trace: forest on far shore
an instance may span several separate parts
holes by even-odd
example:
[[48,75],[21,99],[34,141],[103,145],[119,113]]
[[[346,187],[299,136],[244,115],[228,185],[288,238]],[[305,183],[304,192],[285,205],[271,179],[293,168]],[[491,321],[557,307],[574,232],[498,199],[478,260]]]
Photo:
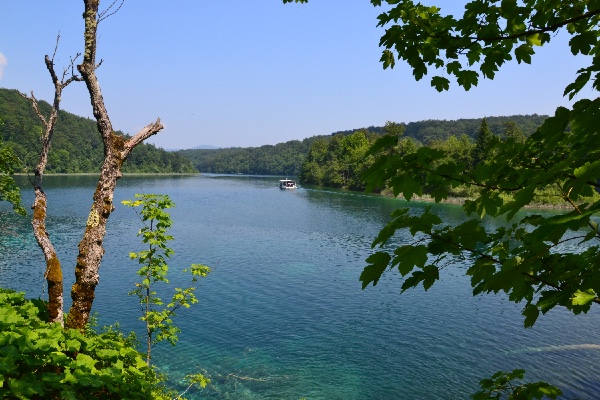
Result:
[[[125,163],[123,171],[127,173],[188,173],[201,172],[208,173],[295,176],[304,177],[305,183],[310,183],[358,189],[364,185],[350,182],[345,178],[335,177],[329,172],[330,179],[306,179],[310,173],[305,165],[310,149],[316,146],[322,149],[325,143],[332,143],[332,149],[344,139],[362,131],[370,144],[385,133],[385,126],[371,126],[367,128],[355,129],[314,136],[301,140],[293,140],[278,144],[244,148],[238,147],[215,149],[193,149],[170,152],[149,144],[143,144],[135,148]],[[66,111],[60,111],[47,167],[47,173],[96,173],[103,160],[102,143],[94,120],[74,115]],[[17,91],[0,88],[0,139],[12,148],[29,171],[36,164],[39,154],[42,125],[29,101],[20,96]],[[409,138],[416,147],[434,145],[459,138],[473,144],[483,119],[459,119],[455,120],[430,120],[395,124],[403,128],[403,137]],[[547,116],[533,114],[486,118],[489,129],[494,135],[501,137],[505,134],[507,124],[512,124],[526,136],[531,135],[543,122]],[[49,113],[50,106],[46,101],[39,101],[42,113]],[[316,171],[313,156],[312,172]],[[320,168],[327,168],[324,163]]]
[[[385,131],[385,126],[372,127],[335,132],[329,135],[312,136],[301,141],[294,140],[274,145],[266,145],[259,147],[211,149],[197,149],[181,150],[177,152],[191,161],[200,172],[210,173],[297,176],[302,174],[302,167],[309,153],[309,149],[317,142],[336,140],[335,137],[346,137],[358,132],[364,132],[370,137],[371,141],[383,135]],[[428,145],[447,140],[452,137],[459,138],[464,135],[469,141],[474,142],[483,119],[438,120],[431,120],[396,124],[403,127],[403,136],[412,139],[416,146]],[[514,125],[526,136],[531,135],[545,120],[548,116],[535,114],[498,117],[487,117],[486,119],[490,132],[498,137],[504,136],[508,122]]]
[[[89,173],[98,172],[104,158],[102,141],[97,129],[96,121],[91,119],[78,116],[61,110],[55,129],[46,172],[51,173]],[[26,169],[30,171],[37,163],[41,147],[42,124],[35,112],[30,101],[24,98],[15,90],[0,88],[0,141],[9,145],[24,164]],[[190,161],[180,155],[157,148],[151,144],[141,144],[136,147],[123,165],[123,172],[156,173],[189,173],[197,171]],[[45,115],[49,115],[51,106],[45,101],[39,100],[40,111]]]

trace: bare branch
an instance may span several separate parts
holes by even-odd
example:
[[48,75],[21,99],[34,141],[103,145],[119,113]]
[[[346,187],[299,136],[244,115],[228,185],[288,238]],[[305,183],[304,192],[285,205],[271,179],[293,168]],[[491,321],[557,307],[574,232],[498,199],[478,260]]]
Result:
[[125,1],[126,0],[121,0],[121,2],[115,11],[114,11],[109,14],[107,14],[119,0],[115,0],[107,9],[99,13],[98,14],[98,22],[100,22],[111,16],[115,14],[120,10],[123,5]]
[[[81,55],[81,53],[77,53],[74,57],[70,57],[70,62],[69,64],[63,71],[61,82],[63,86],[63,88],[67,86],[73,81],[83,81],[83,79],[79,75],[75,74],[75,62]],[[71,75],[65,82],[65,77],[70,74]]]
[[148,138],[156,134],[165,127],[160,123],[160,117],[155,122],[148,125],[141,130],[135,135],[125,143],[125,148],[123,152],[124,158],[127,157],[136,146]]
[[58,77],[55,72],[54,67],[53,59],[51,60],[47,54],[45,57],[45,63],[47,68],[50,73],[53,83],[55,86],[60,84]]
[[45,127],[47,127],[48,123],[46,119],[40,111],[38,107],[38,103],[37,100],[34,95],[34,93],[32,90],[30,97],[25,94],[18,91],[18,94],[22,96],[24,98],[32,102],[32,105],[39,119],[41,120]]
[[52,58],[52,61],[54,61],[55,56],[57,52],[59,42],[60,38],[60,31],[59,31],[56,38],[56,42],[55,47]]

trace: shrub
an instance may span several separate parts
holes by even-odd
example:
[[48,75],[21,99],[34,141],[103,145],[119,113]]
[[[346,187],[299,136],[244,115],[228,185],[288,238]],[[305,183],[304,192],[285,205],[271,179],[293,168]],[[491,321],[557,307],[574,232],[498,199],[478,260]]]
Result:
[[45,303],[41,300],[26,300],[24,294],[0,288],[0,398],[34,399],[157,399],[169,398],[161,379],[152,368],[148,368],[143,355],[134,348],[131,336],[127,337],[115,329],[110,328],[101,333],[88,329],[84,332],[72,329],[65,329],[56,323],[50,324],[46,322],[47,314]]

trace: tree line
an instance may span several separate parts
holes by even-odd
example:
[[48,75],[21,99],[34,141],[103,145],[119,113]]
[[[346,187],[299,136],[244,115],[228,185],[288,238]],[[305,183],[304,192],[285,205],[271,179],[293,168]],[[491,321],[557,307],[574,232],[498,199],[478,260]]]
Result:
[[[419,148],[424,147],[439,151],[445,155],[437,161],[436,166],[446,162],[455,161],[462,162],[467,171],[472,171],[480,164],[488,161],[494,154],[492,148],[496,142],[511,140],[521,143],[525,141],[532,128],[532,124],[542,118],[536,115],[529,117],[517,116],[527,129],[522,129],[520,124],[507,117],[494,117],[494,131],[487,118],[476,120],[442,121],[425,121],[418,123],[412,123],[412,127],[421,125],[422,130],[412,128],[411,136],[406,133],[409,125],[388,121],[383,128],[348,131],[337,133],[328,138],[320,138],[314,141],[310,147],[299,176],[301,183],[363,191],[366,186],[364,174],[375,162],[376,156],[369,151],[376,141],[384,135],[388,135],[397,138],[398,142],[394,149],[397,154],[402,155],[414,154]],[[456,126],[465,126],[463,121],[468,121],[468,127],[475,121],[479,124],[476,130],[469,130],[459,135],[449,134],[443,130],[446,122],[450,132],[456,132]],[[468,196],[471,191],[465,185],[460,185],[449,191],[452,196]],[[438,133],[425,140],[425,145],[417,137],[424,138],[423,131],[432,132],[435,128]],[[425,194],[431,194],[435,187],[426,187]],[[387,188],[379,187],[373,190],[381,191]],[[503,130],[498,129],[501,122]]]
[[[99,137],[95,119],[83,118],[60,109],[46,169],[50,173],[97,173],[104,157],[101,138]],[[31,170],[37,162],[41,146],[40,138],[44,129],[31,104],[15,90],[0,88],[0,138],[8,146],[12,148],[17,156],[23,163],[26,169]],[[189,173],[197,171],[190,161],[178,154],[166,151],[151,144],[142,144],[133,150],[122,167],[124,172],[156,173],[170,172],[177,173]],[[40,111],[45,114],[50,113],[51,105],[44,101],[39,101]]]
[[[266,145],[259,147],[211,149],[195,149],[181,150],[176,153],[190,160],[199,172],[211,173],[294,176],[303,175],[306,183],[337,187],[346,187],[358,190],[364,187],[351,175],[356,172],[342,171],[350,161],[343,159],[350,154],[343,154],[349,147],[356,146],[360,147],[365,144],[344,142],[343,137],[352,136],[355,140],[362,141],[356,134],[364,133],[367,140],[371,143],[386,132],[386,126],[369,126],[371,127],[334,132],[329,135],[316,135],[300,141],[294,140],[274,145]],[[474,141],[482,119],[433,120],[405,123],[397,123],[398,127],[402,126],[404,137],[409,138],[417,147],[425,144],[440,143],[454,136],[458,138],[464,135]],[[508,116],[488,117],[487,121],[490,131],[497,136],[504,136],[508,123],[518,126],[525,136],[531,135],[548,116],[534,114]],[[333,164],[327,167],[323,147],[331,146],[330,160]],[[340,170],[344,178],[337,178],[335,170]],[[312,172],[303,167],[308,161],[307,166]],[[337,149],[344,146],[346,150]]]
[[208,173],[239,174],[296,176],[300,173],[300,169],[311,143],[316,139],[314,137],[301,140],[294,140],[274,145],[265,145],[260,147],[209,149],[197,149],[181,150],[176,153],[191,161],[198,171]]
[[[331,143],[332,154],[338,152],[334,147],[341,145],[342,137],[353,136],[358,132],[368,132],[365,137],[371,143],[385,132],[385,127],[371,126],[372,127],[335,132],[329,135],[317,135],[301,140],[293,140],[282,143],[257,147],[212,149],[192,149],[169,152],[150,144],[142,144],[133,150],[123,166],[123,172],[156,173],[191,173],[196,172],[234,174],[295,176],[303,175],[305,183],[336,187],[347,187],[359,191],[364,187],[354,175],[358,170],[346,171],[340,164],[349,165],[341,153],[335,155],[336,162],[329,166],[317,154],[317,147],[322,151],[323,142]],[[96,121],[60,110],[46,169],[47,173],[95,173],[103,158],[102,143],[97,133]],[[31,171],[37,160],[43,128],[31,104],[14,90],[0,88],[0,139],[11,148],[27,169]],[[430,120],[399,124],[404,127],[404,136],[412,138],[416,146],[432,143],[440,143],[445,140],[463,135],[473,139],[482,119],[460,119],[456,120]],[[505,125],[510,121],[517,124],[527,137],[543,122],[546,116],[534,115],[487,117],[490,130],[496,135],[502,135]],[[41,100],[38,105],[43,113],[48,113],[52,106]],[[307,158],[311,159],[307,165],[312,172],[304,168]],[[316,146],[311,156],[310,148]],[[336,176],[339,169],[342,178]],[[315,167],[320,164],[321,172]]]

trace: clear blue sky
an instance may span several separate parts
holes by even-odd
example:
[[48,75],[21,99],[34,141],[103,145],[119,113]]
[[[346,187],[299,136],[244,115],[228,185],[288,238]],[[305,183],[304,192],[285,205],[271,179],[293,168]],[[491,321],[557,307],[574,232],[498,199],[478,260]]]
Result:
[[[120,11],[100,24],[98,57],[104,60],[98,72],[104,98],[114,127],[132,135],[159,116],[167,128],[149,141],[165,148],[191,148],[199,145],[232,146],[259,146],[355,128],[384,125],[385,121],[408,122],[429,119],[452,119],[519,114],[551,114],[558,105],[569,104],[562,94],[565,86],[573,80],[577,69],[586,65],[586,60],[571,56],[564,34],[539,51],[530,66],[513,63],[504,67],[493,81],[484,81],[469,93],[453,84],[449,92],[440,94],[430,86],[428,78],[415,83],[410,69],[402,64],[384,71],[379,61],[381,49],[377,46],[384,29],[376,27],[376,17],[381,10],[372,6],[368,0],[312,0],[307,4],[282,4],[281,0],[127,0]],[[53,88],[43,61],[44,55],[53,53],[57,33],[62,34],[56,61],[58,69],[67,66],[70,57],[82,49],[83,37],[82,0],[12,0],[0,4],[0,87],[35,93],[38,98],[51,100]],[[78,115],[91,117],[91,108],[84,83],[68,86],[63,95],[62,108]],[[461,9],[465,1],[449,0],[424,0],[453,12]],[[103,0],[101,8],[111,2]]]

